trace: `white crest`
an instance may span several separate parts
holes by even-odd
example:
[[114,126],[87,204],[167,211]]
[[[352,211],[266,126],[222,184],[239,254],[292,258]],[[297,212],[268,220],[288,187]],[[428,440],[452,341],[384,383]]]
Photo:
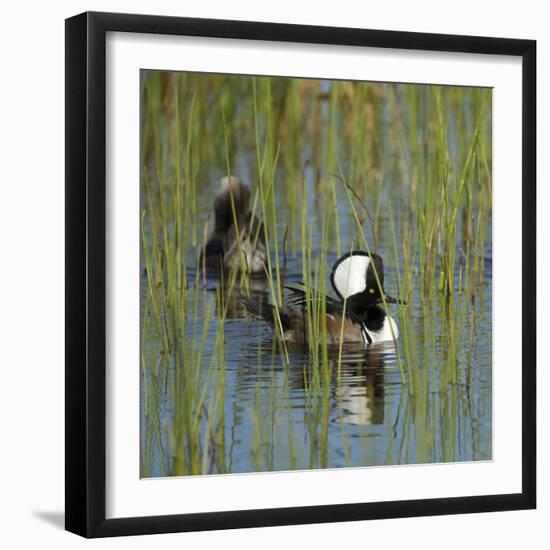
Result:
[[343,298],[347,298],[355,294],[362,292],[366,289],[366,275],[370,262],[370,258],[365,255],[351,255],[340,262],[335,269],[333,273],[332,283],[336,291]]

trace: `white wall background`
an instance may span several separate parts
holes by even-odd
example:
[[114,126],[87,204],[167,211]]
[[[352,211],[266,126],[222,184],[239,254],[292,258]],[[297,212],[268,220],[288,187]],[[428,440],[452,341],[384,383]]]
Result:
[[[3,4],[0,58],[0,324],[0,537],[3,548],[79,548],[85,546],[148,548],[256,548],[301,547],[332,548],[345,545],[375,548],[441,549],[548,547],[550,514],[550,485],[545,466],[550,460],[548,429],[550,408],[542,396],[550,378],[544,370],[550,354],[543,347],[549,322],[542,319],[550,294],[545,284],[550,255],[544,241],[549,232],[550,217],[545,212],[550,200],[548,187],[550,138],[550,40],[545,2],[533,0],[518,2],[463,0],[453,2],[396,0],[375,3],[341,0],[323,5],[319,2],[288,0],[272,2],[205,0],[201,2],[97,0],[88,2],[64,0],[54,3],[20,1]],[[64,18],[88,9],[96,10],[372,28],[538,39],[538,90],[539,332],[539,509],[535,511],[379,521],[127,538],[87,542],[63,531],[64,313]]]

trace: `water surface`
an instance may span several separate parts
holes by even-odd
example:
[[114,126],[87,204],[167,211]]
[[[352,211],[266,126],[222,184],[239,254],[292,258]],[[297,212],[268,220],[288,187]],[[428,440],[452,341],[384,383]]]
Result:
[[[142,77],[142,247],[141,300],[141,477],[271,471],[486,460],[492,458],[492,267],[490,199],[490,108],[467,176],[468,186],[462,194],[460,183],[484,93],[476,89],[355,83],[269,79],[162,73],[150,71]],[[325,244],[327,273],[340,252],[362,247],[346,190],[334,178],[343,179],[360,194],[363,229],[372,249],[383,257],[386,266],[384,286],[390,295],[400,296],[406,265],[412,265],[407,307],[389,306],[403,333],[397,341],[369,346],[344,345],[340,362],[337,348],[318,353],[292,345],[285,351],[265,322],[252,317],[216,278],[195,270],[207,219],[212,229],[212,205],[219,179],[230,169],[258,194],[258,137],[267,165],[273,165],[273,186],[280,265],[286,264],[285,283],[302,281],[301,219],[305,213],[312,244],[312,262],[321,257]],[[451,219],[455,199],[458,203],[453,288],[444,293],[441,276],[446,234],[440,219]],[[433,238],[433,278],[423,287],[422,257],[434,219],[439,229]],[[328,202],[333,210],[329,234],[323,237],[323,222]],[[270,293],[267,284],[255,280],[254,291]],[[473,258],[481,258],[480,267],[469,280]],[[397,254],[392,242],[391,217],[395,223]],[[284,255],[283,235],[289,236]],[[224,315],[221,300],[229,307]]]

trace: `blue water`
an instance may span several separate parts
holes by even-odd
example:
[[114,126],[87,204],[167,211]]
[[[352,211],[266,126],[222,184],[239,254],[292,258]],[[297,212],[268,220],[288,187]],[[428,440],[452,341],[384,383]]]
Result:
[[[492,271],[490,226],[485,248],[483,280],[474,300],[460,288],[462,252],[458,246],[453,301],[450,305],[436,291],[422,303],[418,257],[413,260],[415,268],[409,303],[399,317],[396,305],[390,308],[400,327],[406,317],[409,338],[372,346],[344,345],[340,367],[337,349],[328,349],[328,369],[322,369],[309,350],[289,346],[287,356],[267,325],[248,314],[234,297],[226,296],[230,306],[227,317],[221,321],[216,304],[217,278],[198,279],[195,266],[201,239],[200,230],[194,248],[186,251],[188,287],[179,306],[190,313],[167,354],[157,329],[148,317],[147,276],[142,268],[141,456],[142,477],[155,477],[195,473],[206,474],[484,460],[492,458]],[[397,236],[401,235],[401,224],[409,222],[408,193],[414,183],[422,191],[422,171],[411,171],[411,154],[405,138],[398,148],[395,143],[396,115],[392,102],[379,100],[379,136],[380,159],[371,159],[377,168],[365,176],[365,189],[376,189],[376,196],[369,195],[367,205],[373,215],[380,201],[378,231],[365,219],[364,230],[373,250],[385,258],[385,288],[390,295],[399,296],[398,276],[405,262],[401,256],[394,262],[388,205],[392,203]],[[290,225],[285,281],[298,283],[302,278],[299,218],[292,224],[287,202],[287,189],[303,185],[301,172],[291,181],[283,170],[284,149],[275,176],[279,242]],[[316,173],[309,165],[304,171],[307,194],[306,216],[313,229],[313,259],[320,254],[322,205],[328,198],[332,175]],[[465,115],[471,107],[468,94],[463,107],[457,106],[448,125],[449,171],[459,175],[461,167],[458,149],[468,143],[463,133],[472,133],[474,119]],[[208,219],[212,228],[212,202],[220,177],[226,175],[224,140],[218,137],[214,150],[219,160],[201,189],[197,204],[198,228]],[[236,130],[231,135],[237,145],[232,161],[232,172],[254,188],[257,181],[256,150]],[[357,238],[356,226],[343,185],[336,185],[341,251],[346,252]],[[168,182],[173,174],[170,122],[154,120],[161,125],[163,167]],[[436,139],[429,130],[428,103],[433,97],[424,90],[416,129],[423,140]],[[192,379],[196,381],[191,414],[184,414],[188,402],[180,398]],[[301,143],[299,165],[315,157],[312,143]],[[331,235],[327,269],[338,258],[336,237]],[[214,122],[220,111],[213,108],[202,115],[204,129]],[[195,364],[189,359],[196,356],[204,330],[206,335],[202,359]],[[193,451],[203,458],[191,473],[190,457]],[[223,332],[223,361],[216,346],[218,330]],[[342,157],[342,172],[346,174],[352,160]],[[255,282],[256,291],[267,292],[266,284]],[[458,217],[457,242],[462,232],[462,216]],[[192,364],[193,372],[182,373],[183,364]],[[402,89],[396,86],[396,102],[400,105]],[[433,154],[420,159],[424,163],[434,162]],[[330,84],[321,83],[319,91],[330,91]],[[327,118],[328,101],[319,107]],[[460,117],[466,119],[460,132],[457,127]],[[152,180],[157,177],[154,165],[149,172]],[[169,311],[162,318],[170,323]],[[222,95],[213,94],[212,103]],[[318,189],[320,175],[324,188]]]
[[[449,347],[445,304],[437,297],[421,305],[418,288],[406,309],[412,328],[412,344],[416,354],[410,364],[406,360],[403,337],[398,340],[398,349],[409,383],[403,385],[394,342],[381,343],[366,349],[361,345],[344,345],[339,382],[337,368],[338,349],[329,349],[330,375],[316,387],[312,382],[313,359],[309,351],[298,347],[288,347],[289,363],[267,324],[250,316],[235,300],[223,325],[225,362],[223,369],[212,359],[217,323],[215,315],[210,321],[202,367],[204,380],[219,380],[220,373],[224,372],[224,440],[217,452],[224,455],[224,469],[210,463],[202,473],[240,472],[415,463],[484,460],[491,458],[492,426],[491,260],[485,262],[485,282],[480,296],[472,304],[469,299],[457,299],[456,307],[462,308],[457,332],[460,343],[456,359],[456,380],[449,383]],[[144,338],[147,360],[146,383],[142,384],[142,443],[149,439],[150,446],[142,459],[149,465],[145,475],[158,476],[174,475],[173,462],[177,452],[170,437],[177,417],[170,387],[175,381],[174,362],[170,364],[164,383],[155,385],[151,374],[159,360],[159,344],[154,332]],[[197,315],[188,321],[185,332],[191,341],[194,329],[201,332],[207,306],[214,310],[216,279],[208,278],[207,287],[198,293]],[[152,420],[146,418],[143,404],[145,386],[150,391],[158,391],[158,410]],[[299,281],[301,267],[299,255],[288,258],[287,281]],[[397,294],[395,272],[386,270],[386,289],[393,295]],[[192,306],[194,289],[190,287],[188,308]],[[206,400],[215,393],[213,384],[206,396]],[[189,280],[194,280],[194,271],[190,269]],[[397,320],[397,307],[392,306]]]

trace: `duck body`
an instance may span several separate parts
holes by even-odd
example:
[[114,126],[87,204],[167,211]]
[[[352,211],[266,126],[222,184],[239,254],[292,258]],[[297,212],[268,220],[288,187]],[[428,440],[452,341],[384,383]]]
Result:
[[243,298],[245,305],[249,311],[261,317],[273,326],[281,324],[284,339],[290,342],[307,343],[309,339],[308,328],[308,309],[320,300],[325,300],[327,342],[331,344],[361,342],[366,345],[397,339],[399,335],[397,324],[386,312],[383,303],[397,303],[399,301],[383,293],[383,263],[379,256],[362,252],[352,252],[341,257],[334,265],[331,275],[331,283],[339,299],[321,295],[315,291],[306,292],[304,288],[286,287],[290,292],[290,296],[279,310],[265,301]]
[[241,183],[239,179],[232,176],[222,178],[220,188],[214,200],[215,226],[201,254],[200,265],[215,271],[219,274],[233,270],[240,272],[245,272],[255,276],[265,276],[265,272],[268,261],[263,226],[261,222],[249,212],[250,191],[247,186]]
[[[367,345],[385,341],[390,341],[399,337],[399,332],[396,322],[384,312],[383,308],[376,306],[369,311],[369,316],[362,319],[354,315],[339,313],[326,313],[327,344],[336,345],[341,341],[345,343],[362,343]],[[305,343],[308,341],[307,324],[307,311],[302,311],[294,320],[284,332],[285,341]]]

